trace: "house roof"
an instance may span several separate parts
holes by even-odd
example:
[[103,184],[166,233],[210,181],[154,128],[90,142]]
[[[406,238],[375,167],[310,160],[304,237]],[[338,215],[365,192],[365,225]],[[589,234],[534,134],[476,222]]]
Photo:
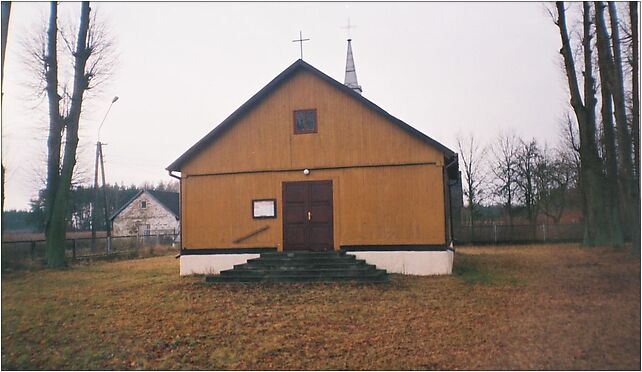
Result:
[[152,190],[147,190],[152,196],[170,211],[177,217],[178,217],[180,213],[179,202],[179,193],[175,192],[160,191]]
[[121,212],[141,195],[145,192],[149,194],[166,209],[174,215],[178,219],[180,215],[179,198],[179,193],[173,192],[160,191],[152,190],[141,190],[133,197],[128,201],[121,206],[109,219],[112,220],[118,216]]
[[169,171],[179,171],[182,166],[195,155],[206,146],[213,141],[229,128],[236,123],[239,118],[250,110],[258,103],[282,84],[300,71],[307,71],[327,82],[332,86],[348,95],[378,113],[410,134],[416,137],[425,143],[436,148],[443,153],[447,158],[451,158],[455,153],[451,150],[442,144],[390,114],[369,100],[345,85],[332,78],[301,59],[299,59],[282,72],[217,126],[166,168]]

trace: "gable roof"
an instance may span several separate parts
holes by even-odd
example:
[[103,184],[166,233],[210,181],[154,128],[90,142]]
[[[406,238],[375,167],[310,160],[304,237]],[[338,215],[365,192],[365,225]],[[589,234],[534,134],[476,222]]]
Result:
[[149,194],[166,209],[171,213],[178,219],[180,214],[179,201],[179,193],[173,192],[160,191],[152,190],[141,190],[136,194],[111,216],[109,220],[112,220],[118,216],[123,210],[133,202],[142,194],[146,192]]
[[178,217],[180,213],[179,204],[179,193],[175,192],[162,191],[150,190],[146,190],[150,194],[159,202],[177,217]]
[[234,124],[239,118],[250,110],[259,102],[283,83],[300,71],[307,71],[327,82],[332,86],[348,95],[381,115],[408,133],[418,138],[423,142],[436,148],[443,153],[448,158],[454,157],[455,153],[447,147],[418,130],[390,114],[366,98],[356,92],[352,89],[332,78],[301,59],[299,59],[282,72],[223,121],[165,169],[169,171],[179,171],[182,166],[202,149],[218,137],[226,130]]

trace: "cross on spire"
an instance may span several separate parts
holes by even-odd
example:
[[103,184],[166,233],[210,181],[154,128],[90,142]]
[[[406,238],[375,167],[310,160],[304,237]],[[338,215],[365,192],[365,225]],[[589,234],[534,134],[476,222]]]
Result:
[[350,18],[348,18],[348,21],[347,26],[343,27],[340,28],[345,29],[349,30],[348,31],[348,39],[351,39],[351,33],[350,29],[358,27],[355,25],[351,25],[350,20]]
[[299,42],[300,44],[300,51],[301,55],[300,59],[303,59],[303,43],[304,41],[308,41],[310,40],[309,38],[303,39],[302,36],[302,31],[300,31],[300,38],[297,40],[292,40],[292,42]]

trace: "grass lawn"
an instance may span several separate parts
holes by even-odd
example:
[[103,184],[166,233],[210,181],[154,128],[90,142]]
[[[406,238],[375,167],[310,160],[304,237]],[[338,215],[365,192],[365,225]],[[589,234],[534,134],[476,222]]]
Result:
[[204,284],[202,277],[178,277],[178,259],[163,257],[78,266],[62,271],[45,270],[2,275],[2,324],[1,369],[431,369],[640,369],[640,259],[616,250],[580,248],[576,245],[459,248],[455,257],[455,275],[438,277],[392,276],[390,284],[287,284],[275,285]]

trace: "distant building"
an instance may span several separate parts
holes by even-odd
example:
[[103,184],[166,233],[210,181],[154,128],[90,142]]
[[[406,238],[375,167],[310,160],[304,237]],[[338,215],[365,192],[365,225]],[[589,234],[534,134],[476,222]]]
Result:
[[115,213],[110,217],[113,236],[149,235],[164,234],[178,234],[180,229],[179,198],[179,194],[174,192],[169,192],[146,190],[142,190],[126,203]]

